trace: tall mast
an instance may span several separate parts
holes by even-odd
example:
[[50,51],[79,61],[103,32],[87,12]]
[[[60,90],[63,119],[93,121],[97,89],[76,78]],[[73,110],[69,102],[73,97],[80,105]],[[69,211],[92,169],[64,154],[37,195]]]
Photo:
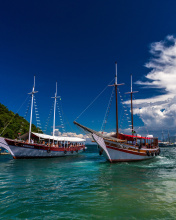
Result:
[[130,94],[131,96],[131,121],[132,125],[131,123],[132,129],[132,136],[134,132],[133,123],[133,102],[132,95],[133,93],[137,93],[139,91],[133,91],[132,88],[132,73],[131,76],[131,92],[124,93],[126,94]]
[[116,138],[118,138],[118,133],[119,135],[118,128],[118,95],[117,90],[118,86],[123,85],[124,85],[124,83],[120,84],[117,84],[117,62],[115,62],[115,73],[116,71],[115,76],[115,83],[112,85],[109,86],[114,86],[115,87],[116,97]]
[[170,144],[170,138],[169,129],[168,132],[168,141]]
[[132,96],[132,91],[133,93],[132,88],[132,73],[131,75],[131,116],[132,130],[132,134],[134,132],[133,127],[133,109]]
[[35,75],[34,77],[34,83],[33,88],[31,93],[27,93],[30,94],[31,94],[31,109],[30,120],[29,133],[29,142],[30,144],[31,137],[31,133],[32,121],[33,107],[33,102],[34,94],[38,92],[36,91],[35,90]]
[[117,87],[118,87],[117,82],[117,62],[115,62],[115,72],[116,70],[115,79],[115,85],[116,99],[116,136],[118,139],[118,132],[119,134],[118,129],[118,100]]
[[55,98],[54,105],[54,111],[53,124],[53,144],[54,142],[55,128],[55,116],[56,106],[57,92],[57,80],[56,82],[56,90],[54,100]]
[[54,143],[55,129],[55,120],[56,106],[56,102],[57,98],[61,97],[59,96],[57,96],[57,80],[56,83],[56,88],[55,97],[51,97],[55,99],[54,104],[54,111],[53,124],[53,145]]

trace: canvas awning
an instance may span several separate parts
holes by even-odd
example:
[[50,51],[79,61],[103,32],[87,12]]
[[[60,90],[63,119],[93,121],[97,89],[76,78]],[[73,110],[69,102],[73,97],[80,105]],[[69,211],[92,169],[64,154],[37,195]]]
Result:
[[[63,141],[68,142],[66,141],[71,142],[84,142],[87,140],[85,139],[84,139],[76,137],[70,137],[58,136],[54,136],[54,140],[57,141]],[[32,132],[31,133],[31,137],[35,137],[34,136],[39,138],[42,139],[53,140],[53,136],[45,134],[38,133]],[[28,137],[28,133],[25,134],[19,137],[22,138],[20,139],[26,138]]]
[[123,140],[133,141],[135,137],[135,139],[138,138],[136,139],[141,139],[150,140],[154,138],[152,137],[145,137],[133,135],[128,135],[119,133],[119,138]]

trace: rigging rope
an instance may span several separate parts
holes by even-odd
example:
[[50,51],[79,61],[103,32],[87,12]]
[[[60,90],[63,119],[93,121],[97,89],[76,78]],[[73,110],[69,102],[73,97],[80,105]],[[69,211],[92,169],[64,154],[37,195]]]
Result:
[[[147,135],[149,134],[149,131],[148,131],[147,126],[144,126],[146,130],[147,133]],[[133,96],[134,102],[136,100],[135,97]],[[142,118],[139,116],[143,122]],[[150,105],[150,104],[149,105]],[[151,107],[151,106],[150,106]]]
[[35,96],[34,97],[34,106],[36,118],[37,125],[38,131],[39,132],[43,131],[41,129],[41,125],[40,118],[38,113],[36,101]]
[[97,96],[96,97],[83,111],[81,113],[75,120],[75,121],[88,109],[98,98],[107,88],[109,85],[110,84],[112,83],[114,79],[114,77],[112,81],[111,79],[111,83],[110,81],[107,86],[103,89],[101,93]]
[[54,100],[53,103],[50,109],[49,115],[47,120],[46,123],[44,130],[45,134],[46,133],[48,126],[48,124],[50,120],[51,116],[51,112],[53,111],[54,105]]
[[65,132],[64,122],[63,121],[61,112],[59,106],[59,102],[57,100],[57,108],[58,112],[61,125],[62,131]]
[[105,128],[107,121],[109,115],[110,109],[112,102],[115,90],[115,87],[113,87],[112,91],[108,105],[104,118],[101,128],[102,133],[105,129]]
[[[77,130],[80,130],[82,134],[82,132],[85,133],[92,141],[93,143],[94,141],[90,132],[87,131],[77,125],[75,126],[79,129]],[[86,137],[85,136],[85,138],[86,138]]]
[[125,115],[126,115],[127,121],[129,125],[128,125],[131,129],[131,121],[128,113],[127,112],[127,108],[124,104],[124,100],[120,92],[119,88],[118,87],[118,91],[122,105],[124,112],[123,117],[121,122],[121,116],[120,118],[119,122],[120,120],[120,124],[122,127],[122,123],[123,125]]
[[60,102],[61,111],[64,119],[66,119],[67,122],[69,126],[72,131],[73,133],[74,131],[74,130],[70,124],[68,119],[66,115],[63,111],[62,104],[62,102]]
[[[24,116],[24,119],[26,119],[30,106],[30,104],[31,100],[29,98],[29,101],[27,105],[27,109]],[[22,121],[21,126],[19,130],[20,133],[22,133],[24,124],[24,121]]]
[[14,115],[11,119],[6,125],[3,130],[0,134],[0,136],[1,136],[9,125],[15,117],[22,107],[29,97],[29,94],[27,97],[20,107],[17,111],[15,115],[14,113]]
[[66,117],[65,113],[62,112],[65,118],[66,119],[69,126],[72,131],[73,133],[74,131],[74,130],[69,122],[68,118]]

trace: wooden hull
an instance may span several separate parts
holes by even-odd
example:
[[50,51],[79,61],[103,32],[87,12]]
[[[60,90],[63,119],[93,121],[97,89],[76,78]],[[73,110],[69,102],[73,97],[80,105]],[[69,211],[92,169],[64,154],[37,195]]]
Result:
[[140,149],[136,147],[132,146],[130,146],[124,143],[114,142],[107,140],[102,139],[104,138],[97,136],[96,134],[92,134],[93,138],[97,143],[99,145],[100,153],[101,154],[103,154],[106,159],[110,162],[120,162],[139,161],[151,159],[159,155],[160,149],[159,151],[159,147],[154,147],[156,148],[150,149],[144,148],[144,147]]
[[14,159],[31,158],[43,158],[60,157],[71,156],[76,155],[84,150],[86,148],[83,146],[74,147],[66,148],[50,147],[42,145],[36,144],[31,144],[16,142],[12,140],[8,140],[0,137],[0,146],[6,149],[12,155]]

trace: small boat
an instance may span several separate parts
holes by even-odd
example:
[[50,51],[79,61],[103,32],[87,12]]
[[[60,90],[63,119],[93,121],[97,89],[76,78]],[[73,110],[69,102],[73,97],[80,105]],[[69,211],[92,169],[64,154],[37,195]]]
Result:
[[0,147],[4,148],[12,155],[14,159],[29,158],[47,158],[51,157],[70,156],[76,155],[81,152],[85,150],[85,139],[74,137],[55,136],[55,113],[56,109],[57,89],[57,81],[56,84],[56,90],[55,97],[52,97],[55,99],[54,106],[53,130],[53,135],[49,135],[45,134],[31,132],[32,123],[33,103],[34,94],[36,93],[35,88],[35,76],[34,79],[34,85],[31,93],[31,108],[30,121],[29,132],[21,136],[20,135],[20,140],[14,140],[2,137],[0,137]]
[[161,148],[165,148],[166,146],[166,148],[170,147],[174,147],[175,145],[175,143],[171,143],[170,140],[170,135],[168,130],[168,141],[164,141],[164,133],[162,130],[162,133],[163,141],[159,141],[159,147]]
[[78,126],[84,130],[86,132],[90,133],[94,141],[98,144],[99,150],[99,155],[103,154],[106,159],[110,162],[117,162],[136,161],[140,161],[154,158],[155,157],[160,154],[160,150],[158,144],[158,138],[155,138],[151,135],[144,137],[142,137],[134,132],[133,125],[133,111],[132,94],[136,92],[132,92],[132,75],[131,78],[131,92],[128,93],[131,94],[131,113],[132,131],[132,135],[128,135],[119,133],[118,128],[118,111],[117,90],[118,86],[123,85],[121,84],[117,84],[117,63],[115,63],[116,74],[115,77],[115,82],[112,86],[116,87],[115,88],[116,98],[116,133],[114,137],[110,136],[106,136],[99,132],[97,132],[87,127],[86,127],[75,121],[74,120],[74,124]]
[[165,142],[159,142],[159,147],[161,148],[165,148],[166,146],[166,148],[170,147],[174,147],[175,145],[175,143]]

